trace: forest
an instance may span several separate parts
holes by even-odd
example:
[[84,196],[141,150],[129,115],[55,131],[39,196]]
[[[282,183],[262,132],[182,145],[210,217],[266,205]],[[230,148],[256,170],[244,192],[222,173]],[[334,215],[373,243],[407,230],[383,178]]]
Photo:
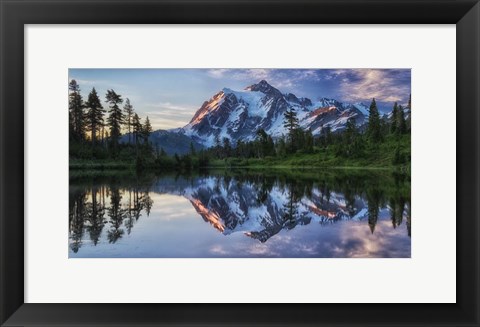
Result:
[[[310,130],[300,128],[296,111],[290,108],[284,113],[284,126],[287,132],[283,137],[273,138],[262,129],[255,131],[255,140],[245,141],[239,140],[234,144],[227,138],[216,138],[213,147],[197,150],[191,142],[189,153],[168,155],[159,144],[152,144],[149,138],[153,130],[148,116],[144,117],[139,116],[128,98],[124,99],[112,89],[107,91],[104,98],[109,108],[103,108],[100,96],[94,87],[83,99],[79,85],[73,78],[69,83],[69,148],[70,170],[113,170],[117,169],[143,171],[143,170],[188,172],[194,170],[213,168],[248,167],[252,168],[271,167],[306,167],[353,168],[382,168],[400,170],[409,174],[411,158],[410,146],[411,132],[411,114],[405,115],[404,107],[393,102],[391,113],[387,115],[381,115],[373,98],[370,104],[368,122],[361,126],[357,126],[354,119],[348,119],[345,129],[339,132],[332,132],[329,126],[322,127],[320,135],[314,136]],[[411,111],[411,97],[407,106]]]

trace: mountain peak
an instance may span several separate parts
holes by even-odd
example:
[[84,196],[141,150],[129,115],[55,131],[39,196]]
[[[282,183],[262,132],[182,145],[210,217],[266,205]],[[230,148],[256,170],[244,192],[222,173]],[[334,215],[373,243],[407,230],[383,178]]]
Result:
[[251,85],[245,88],[245,90],[252,91],[256,91],[261,92],[267,95],[277,95],[281,96],[281,92],[277,89],[269,84],[266,80],[261,80],[259,83]]

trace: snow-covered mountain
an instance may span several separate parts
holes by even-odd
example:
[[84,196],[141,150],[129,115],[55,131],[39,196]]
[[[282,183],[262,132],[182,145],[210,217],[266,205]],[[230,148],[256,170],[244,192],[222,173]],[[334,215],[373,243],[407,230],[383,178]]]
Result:
[[[411,113],[411,109],[409,105],[407,104],[402,106],[404,115],[404,118],[407,119],[410,117]],[[387,119],[391,119],[393,114],[393,110],[392,110],[385,115]]]
[[297,114],[300,126],[305,130],[310,129],[314,135],[319,135],[323,127],[329,126],[333,132],[341,131],[345,126],[348,119],[354,118],[358,126],[364,124],[368,115],[368,107],[362,103],[350,104],[340,102],[334,99],[323,98],[314,103],[309,98],[299,98],[291,93],[284,94],[264,80],[254,84],[240,91],[225,88],[216,94],[202,105],[187,125],[174,131],[190,137],[195,141],[207,147],[214,145],[216,140],[227,138],[233,143],[240,139],[244,141],[254,140],[259,129],[263,129],[274,138],[287,134],[284,124],[284,113],[292,108]]

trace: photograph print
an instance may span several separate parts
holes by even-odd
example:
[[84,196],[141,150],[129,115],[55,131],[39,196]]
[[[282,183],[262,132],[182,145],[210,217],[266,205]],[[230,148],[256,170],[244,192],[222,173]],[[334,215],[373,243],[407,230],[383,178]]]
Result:
[[68,78],[69,170],[68,258],[411,258],[411,69],[125,69],[84,69],[70,68]]

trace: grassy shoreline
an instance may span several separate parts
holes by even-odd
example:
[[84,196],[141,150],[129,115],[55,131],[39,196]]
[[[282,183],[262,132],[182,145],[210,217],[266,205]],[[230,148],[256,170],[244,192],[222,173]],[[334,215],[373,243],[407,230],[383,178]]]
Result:
[[351,173],[355,174],[364,172],[367,173],[400,173],[404,175],[410,175],[410,167],[400,166],[334,166],[290,165],[280,164],[260,165],[256,164],[240,165],[225,164],[224,161],[213,164],[206,167],[200,167],[187,171],[172,169],[161,169],[157,167],[147,167],[140,172],[136,168],[135,163],[124,162],[120,163],[104,162],[74,162],[69,164],[70,177],[93,176],[134,175],[138,173],[156,174],[192,174],[206,172],[210,173],[244,171],[255,173],[269,171],[276,171],[282,173],[293,174],[298,173],[303,174],[308,173],[344,171],[346,173]]
[[133,162],[122,161],[102,160],[82,160],[70,159],[69,164],[69,169],[72,170],[135,170],[135,163]]
[[[291,168],[310,169],[326,168],[331,169],[344,169],[395,170],[409,173],[411,169],[410,154],[410,139],[407,134],[399,138],[391,137],[377,146],[366,147],[363,153],[351,156],[338,155],[336,147],[316,148],[313,153],[305,153],[299,152],[285,156],[267,156],[260,158],[245,158],[231,157],[210,159],[205,167],[200,165],[202,169],[221,169],[240,168],[257,169],[272,168],[287,169]],[[71,170],[137,170],[137,162],[133,157],[124,156],[119,159],[70,159],[69,166]],[[142,170],[180,170],[174,158],[165,156],[158,161],[153,157],[142,157],[141,166]],[[191,169],[199,169],[199,156],[191,153],[188,163]],[[400,156],[402,160],[396,160],[396,156]]]
[[[320,161],[312,155],[307,156],[283,159],[277,158],[251,159],[247,159],[229,158],[212,160],[209,165],[201,168],[206,169],[290,169],[294,168],[305,169],[316,169],[320,168],[327,169],[358,170],[397,170],[410,171],[410,162],[406,165],[393,165],[386,162],[370,162],[363,160],[346,160]],[[69,170],[136,170],[136,165],[134,161],[91,160],[73,160],[71,159],[69,163]],[[152,165],[147,165],[143,168],[150,171],[163,170]]]
[[[293,168],[310,169],[324,168],[325,169],[357,170],[397,170],[403,168],[410,168],[406,166],[398,166],[390,165],[386,166],[368,165],[315,165],[302,163],[292,164],[284,164],[280,162],[265,164],[260,164],[255,162],[251,163],[241,163],[239,164],[231,161],[228,159],[216,161],[209,165],[201,168],[206,169],[222,169],[226,168],[239,169],[245,168],[252,169],[289,169]],[[92,161],[74,160],[69,162],[69,170],[136,170],[135,162],[122,162],[100,161]],[[150,167],[146,166],[145,170],[158,170],[154,167]]]

